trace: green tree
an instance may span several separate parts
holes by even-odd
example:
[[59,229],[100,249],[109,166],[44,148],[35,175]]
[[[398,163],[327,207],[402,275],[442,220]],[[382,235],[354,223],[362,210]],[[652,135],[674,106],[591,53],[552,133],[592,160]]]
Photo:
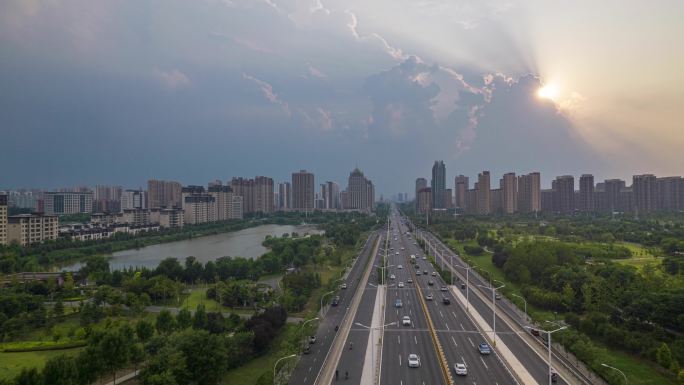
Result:
[[53,313],[56,317],[60,317],[63,316],[64,312],[64,305],[61,299],[55,303],[55,304],[53,308]]
[[226,370],[227,352],[221,337],[211,334],[204,330],[186,329],[178,334],[174,342],[175,347],[182,352],[185,357],[189,373],[192,379],[200,385],[213,385],[218,383]]
[[101,357],[104,365],[114,377],[114,382],[116,382],[116,370],[122,367],[128,363],[130,359],[131,346],[133,343],[131,336],[127,335],[128,333],[121,328],[115,328],[106,330],[99,341],[98,345],[102,355]]
[[660,347],[656,351],[656,359],[658,364],[664,368],[670,369],[672,365],[672,356],[671,351],[669,347],[666,343],[662,343]]
[[168,310],[164,309],[157,315],[156,322],[156,328],[159,333],[167,335],[171,333],[175,328],[175,319]]
[[25,367],[20,373],[15,380],[15,385],[32,385],[41,384],[42,380],[41,376],[36,368],[26,369]]
[[78,385],[78,369],[74,358],[65,355],[61,355],[52,358],[47,361],[42,372],[43,385]]
[[159,350],[158,354],[152,356],[145,367],[142,371],[140,376],[142,385],[179,384],[186,384],[191,377],[188,372],[185,357],[183,353],[170,346],[164,346]]
[[179,329],[182,330],[192,326],[193,321],[192,319],[192,315],[190,311],[186,309],[181,309],[177,315],[176,318],[176,322],[178,326]]
[[199,304],[196,309],[193,319],[193,325],[192,325],[194,329],[205,329],[207,325],[207,316],[204,305],[203,304]]
[[149,340],[153,336],[154,332],[154,327],[151,322],[144,319],[142,319],[137,322],[136,327],[136,335],[140,341],[145,342]]

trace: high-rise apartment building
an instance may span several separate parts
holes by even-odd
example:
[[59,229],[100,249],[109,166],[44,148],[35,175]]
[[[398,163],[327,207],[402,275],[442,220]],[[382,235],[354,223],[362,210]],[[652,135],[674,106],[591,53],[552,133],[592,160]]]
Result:
[[503,191],[500,187],[499,189],[490,189],[490,213],[504,213],[503,208]]
[[644,175],[634,175],[633,178],[632,191],[633,189],[634,208],[637,213],[647,213],[656,211],[658,208],[658,199],[657,178],[651,174],[646,174]]
[[554,189],[544,189],[540,191],[540,203],[541,211],[550,212],[554,211]]
[[657,178],[658,202],[658,209],[665,211],[673,211],[684,210],[684,206],[681,205],[684,192],[682,189],[684,186],[684,181],[682,177],[676,176],[674,177],[667,177]]
[[119,212],[121,209],[121,199],[123,190],[121,186],[97,185],[94,190],[93,203],[93,212]]
[[466,194],[469,189],[469,178],[463,175],[455,176],[455,188],[454,192],[455,196],[455,206],[462,209],[466,207]]
[[454,207],[453,194],[453,190],[451,189],[446,189],[445,192],[445,207],[448,209],[453,209]]
[[182,206],[181,197],[182,185],[178,182],[174,181],[156,180],[148,180],[148,206],[151,208],[165,208],[180,207]]
[[7,245],[8,243],[7,235],[8,219],[8,195],[4,194],[0,194],[0,245]]
[[432,194],[432,200],[433,208],[440,209],[445,209],[446,171],[445,166],[443,161],[435,161],[432,170],[431,188]]
[[307,170],[301,170],[298,172],[292,173],[292,202],[293,210],[310,212],[313,211],[314,205],[315,186],[314,181],[314,174],[306,171]]
[[148,209],[147,200],[147,193],[143,190],[129,190],[122,191],[121,200],[121,210],[144,209]]
[[367,184],[366,190],[367,198],[366,197],[367,204],[367,208],[364,210],[373,211],[375,208],[375,190],[374,185],[371,180],[367,179],[366,180],[366,186]]
[[518,182],[517,211],[523,213],[541,212],[541,181],[539,172],[535,172],[525,175],[518,176]]
[[503,213],[507,214],[511,214],[517,212],[517,179],[515,173],[505,173],[500,181],[501,199],[501,204]]
[[491,211],[491,195],[490,172],[488,171],[484,171],[478,175],[478,181],[476,187],[475,186],[477,197],[477,208],[476,210],[477,214],[489,214]]
[[178,208],[170,208],[168,209],[159,209],[159,224],[161,228],[182,228],[184,225],[184,213],[182,209]]
[[415,194],[416,210],[418,207],[418,193],[423,189],[427,188],[427,180],[424,178],[417,178],[415,182]]
[[187,187],[183,187],[181,193],[182,197],[184,222],[187,224],[197,224],[211,222],[215,222],[217,210],[216,207],[216,199],[205,191],[204,187],[200,186],[189,186]]
[[45,214],[49,216],[54,215],[60,215],[92,213],[93,205],[93,196],[92,192],[44,192],[44,204]]
[[418,213],[422,214],[426,214],[431,211],[433,205],[431,201],[433,196],[431,188],[424,188],[419,191],[417,196],[418,208]]
[[278,184],[278,209],[285,211],[292,209],[292,191],[290,182],[282,182]]
[[620,193],[626,186],[625,181],[618,179],[610,179],[604,181],[604,207],[606,211],[611,212],[621,211],[625,208],[620,205]]
[[335,210],[340,209],[340,204],[339,193],[340,195],[339,185],[334,182],[328,181],[321,185],[322,191],[322,197],[324,201],[324,209],[331,210]]
[[566,175],[562,176],[558,176],[552,183],[553,197],[553,211],[563,213],[569,213],[573,212],[575,207],[574,200],[575,191],[574,188],[574,177],[570,175]]
[[216,208],[216,212],[215,217],[217,221],[223,221],[231,219],[233,192],[230,186],[223,186],[222,184],[212,183],[208,188],[208,194],[214,198]]
[[579,202],[577,202],[578,209],[581,211],[590,212],[595,211],[596,206],[594,201],[595,195],[594,190],[595,188],[593,175],[589,174],[584,174],[580,176],[579,185]]
[[356,168],[349,174],[347,191],[348,193],[349,205],[348,209],[361,210],[369,210],[368,192],[367,188],[368,186],[367,181],[363,173],[357,168]]
[[233,195],[232,198],[232,202],[231,211],[229,215],[229,219],[243,219],[244,214],[243,216],[244,211],[243,206],[243,197],[237,195]]
[[7,242],[11,243],[15,242],[23,246],[41,243],[45,241],[57,239],[59,227],[58,217],[55,215],[31,214],[20,214],[22,215],[9,216],[7,220]]
[[274,182],[272,178],[263,176],[256,176],[254,180],[254,208],[255,212],[260,213],[269,214],[274,212]]

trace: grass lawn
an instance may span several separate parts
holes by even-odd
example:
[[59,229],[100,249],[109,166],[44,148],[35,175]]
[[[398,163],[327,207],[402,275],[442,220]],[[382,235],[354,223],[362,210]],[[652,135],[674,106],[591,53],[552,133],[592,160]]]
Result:
[[50,358],[64,354],[68,354],[70,355],[77,354],[82,348],[73,348],[75,349],[70,349],[55,351],[26,352],[16,353],[0,353],[0,379],[11,379],[20,373],[23,368],[30,368],[35,367],[41,370],[44,366],[46,361]]
[[[280,358],[296,352],[296,348],[291,341],[296,341],[299,330],[299,325],[287,324],[281,334],[276,337],[269,352],[262,356],[254,359],[242,366],[229,371],[220,383],[228,385],[228,384],[255,385],[262,375],[266,374],[270,380],[268,383],[272,383],[272,377],[273,367],[276,361]],[[282,361],[279,366],[287,363],[291,365],[296,362],[296,358]]]
[[[630,381],[630,383],[637,383],[641,385],[669,385],[674,384],[672,380],[664,375],[653,365],[636,357],[630,355],[616,350],[610,350],[603,348],[597,360],[622,370]],[[596,343],[597,347],[600,344]]]

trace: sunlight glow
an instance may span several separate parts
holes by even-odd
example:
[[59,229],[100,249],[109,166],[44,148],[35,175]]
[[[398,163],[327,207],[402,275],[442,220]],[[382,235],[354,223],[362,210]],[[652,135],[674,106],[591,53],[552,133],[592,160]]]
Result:
[[547,84],[542,87],[538,89],[537,94],[538,97],[548,99],[555,101],[558,97],[559,96],[559,92],[558,87],[553,84]]

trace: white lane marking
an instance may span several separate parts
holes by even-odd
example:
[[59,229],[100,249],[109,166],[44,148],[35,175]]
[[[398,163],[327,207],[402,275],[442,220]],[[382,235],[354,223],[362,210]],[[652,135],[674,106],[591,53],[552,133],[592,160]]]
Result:
[[400,336],[398,334],[397,336],[398,340],[398,344],[401,344]]
[[486,369],[488,369],[488,367],[482,357],[480,357],[481,362],[482,362]]
[[445,323],[447,331],[448,330],[450,330],[448,323]]
[[463,356],[461,356],[462,362],[466,367],[467,369],[467,366],[465,360]]
[[472,341],[470,337],[468,337],[468,339],[472,347],[475,347],[473,342]]
[[397,356],[399,357],[399,366],[401,366],[401,355]]
[[439,312],[441,317],[444,318],[442,311],[440,310]]
[[308,376],[304,378],[304,383],[306,383],[308,378]]
[[456,318],[458,318],[456,314],[454,314],[456,313],[452,311],[453,316]]
[[313,367],[309,367],[308,372],[311,372],[312,368]]
[[465,329],[462,324],[461,322],[460,325],[462,329],[462,331],[465,331]]
[[451,336],[452,341],[457,348],[458,346],[458,345],[455,340],[453,336]]

